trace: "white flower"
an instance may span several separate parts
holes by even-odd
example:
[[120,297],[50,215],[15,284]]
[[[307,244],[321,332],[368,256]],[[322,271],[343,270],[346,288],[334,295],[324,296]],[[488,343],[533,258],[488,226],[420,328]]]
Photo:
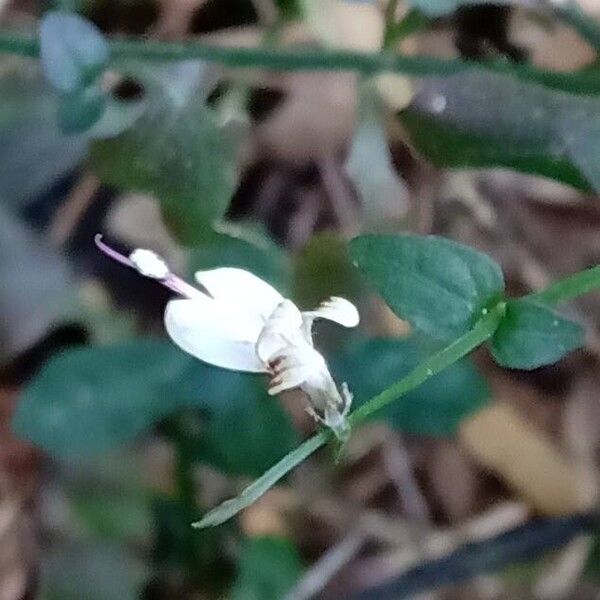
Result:
[[197,272],[194,276],[205,292],[186,283],[171,273],[162,259],[149,250],[137,249],[128,258],[109,247],[97,236],[96,243],[101,250],[114,259],[137,270],[141,274],[158,280],[182,297],[168,302],[164,317],[166,329],[172,340],[185,351],[203,361],[219,367],[239,371],[267,373],[270,377],[269,394],[273,395],[294,388],[300,388],[310,401],[309,412],[343,440],[350,433],[347,419],[352,397],[344,383],[339,391],[322,355],[313,347],[312,326],[315,319],[322,318],[334,321],[346,327],[355,327],[359,321],[359,315],[354,305],[343,298],[331,297],[314,310],[301,312],[293,302],[285,298],[270,285],[250,272],[236,268],[221,268]]

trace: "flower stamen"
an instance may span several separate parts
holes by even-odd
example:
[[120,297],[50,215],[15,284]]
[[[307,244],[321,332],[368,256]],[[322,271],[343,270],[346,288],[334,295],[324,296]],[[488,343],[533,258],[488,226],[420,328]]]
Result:
[[125,266],[132,268],[145,277],[153,279],[157,281],[167,288],[179,295],[185,298],[192,299],[203,293],[172,273],[162,258],[152,251],[144,249],[138,249],[134,251],[128,256],[122,254],[104,242],[102,234],[96,234],[94,241],[97,247],[108,257]]

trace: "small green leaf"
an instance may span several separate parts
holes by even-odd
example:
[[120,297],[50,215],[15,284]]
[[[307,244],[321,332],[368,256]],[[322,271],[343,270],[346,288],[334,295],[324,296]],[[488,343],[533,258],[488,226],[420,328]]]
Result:
[[[410,391],[375,416],[379,419],[386,419],[397,429],[406,433],[427,436],[452,436],[464,418],[487,404],[490,398],[490,392],[486,382],[468,359],[463,359],[433,377],[420,386]],[[416,339],[404,339],[380,338],[357,343],[346,349],[332,361],[332,367],[337,380],[347,382],[354,397],[355,408],[360,407],[367,400],[401,379],[433,353],[430,345]]]
[[288,454],[247,487],[236,497],[225,501],[205,514],[201,520],[192,525],[197,528],[204,528],[216,526],[222,524],[255,502],[289,472],[327,442],[330,438],[330,432],[322,431],[304,442]]
[[70,134],[81,133],[86,131],[93,127],[101,118],[105,110],[107,99],[106,95],[98,85],[91,85],[87,87],[68,94],[62,95],[59,100],[57,118],[59,127],[63,133]]
[[230,596],[231,600],[281,600],[297,581],[303,570],[301,561],[297,550],[289,540],[271,537],[264,537],[249,540],[245,542],[242,548],[239,561],[239,570]]
[[89,21],[75,14],[61,11],[49,11],[43,17],[40,28],[41,60],[45,75],[56,89],[64,93],[73,93],[85,87],[94,81],[105,67],[109,59],[109,47],[104,37],[98,28]]
[[203,429],[200,447],[200,457],[227,474],[236,475],[258,476],[298,444],[298,436],[292,425],[288,416],[275,399],[266,396],[263,384],[258,382],[259,389],[253,394],[248,386],[242,399],[228,409],[215,414],[210,418]]
[[507,303],[506,313],[494,335],[491,342],[492,353],[499,364],[506,367],[529,370],[558,361],[568,353],[582,345],[584,341],[584,330],[580,325],[563,317],[549,307],[529,299],[518,299]]
[[92,165],[103,182],[128,190],[152,193],[159,199],[165,221],[180,242],[189,246],[200,245],[211,231],[213,224],[221,218],[235,189],[233,153],[217,124],[212,110],[205,105],[207,78],[204,64],[188,62],[184,65],[175,66],[172,71],[160,72],[147,81],[147,110],[137,120],[134,127],[114,138],[95,141],[92,148]]
[[500,267],[486,255],[450,240],[434,236],[400,235],[369,235],[356,238],[351,242],[351,254],[355,262],[397,315],[408,321],[416,328],[435,338],[444,340],[453,339],[467,332],[482,313],[501,297],[504,287],[503,277]]

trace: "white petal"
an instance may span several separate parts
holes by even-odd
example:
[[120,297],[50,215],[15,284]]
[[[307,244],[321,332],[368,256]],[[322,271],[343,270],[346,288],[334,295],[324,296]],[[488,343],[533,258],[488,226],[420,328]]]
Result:
[[303,312],[303,316],[310,318],[324,318],[336,322],[345,327],[353,327],[357,326],[360,320],[358,311],[354,304],[344,298],[338,297],[332,297],[322,303],[316,310]]
[[295,344],[301,344],[303,340],[301,331],[302,321],[302,316],[298,308],[290,300],[282,300],[267,320],[257,340],[256,349],[258,355],[261,360],[266,363],[271,359],[279,355],[289,346]]
[[269,384],[268,394],[272,395],[276,395],[286,390],[298,387],[311,375],[311,366],[300,362],[295,362],[294,356],[287,356],[281,362],[276,365],[274,374]]
[[165,313],[165,326],[170,337],[180,348],[204,362],[220,367],[238,371],[263,372],[267,370],[256,354],[256,342],[262,326],[260,318],[239,312],[230,312],[213,300],[206,298],[206,300],[196,299],[173,300],[168,303]]
[[207,289],[213,298],[226,303],[234,303],[239,306],[262,315],[266,319],[284,298],[272,286],[248,271],[237,268],[225,267],[204,271],[199,271],[195,273],[196,280]]

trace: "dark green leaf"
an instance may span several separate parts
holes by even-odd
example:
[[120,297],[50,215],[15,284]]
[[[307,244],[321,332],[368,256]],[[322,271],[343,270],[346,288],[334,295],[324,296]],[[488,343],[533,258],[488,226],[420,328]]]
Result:
[[253,392],[250,385],[245,391],[245,396],[227,410],[216,413],[208,421],[203,431],[200,447],[200,457],[227,474],[238,475],[259,476],[296,446],[299,440],[288,416],[274,398],[266,397],[263,383],[257,382]]
[[308,245],[296,256],[294,280],[295,284],[293,296],[301,306],[311,309],[324,299],[332,295],[353,298],[362,287],[360,276],[352,266],[350,255],[347,243],[336,234],[328,233],[322,233],[312,237]]
[[284,250],[264,235],[254,234],[246,239],[227,235],[218,235],[208,236],[205,242],[201,246],[197,246],[191,251],[190,262],[192,272],[220,267],[236,267],[248,270],[270,283],[284,295],[290,287],[291,269],[290,262]]
[[197,511],[172,497],[155,497],[153,504],[153,518],[155,525],[155,533],[153,557],[161,565],[169,565],[180,569],[182,565],[188,564],[200,573],[203,583],[208,587],[215,584],[221,579],[230,576],[228,565],[224,565],[219,546],[219,541],[214,531],[208,531],[201,535],[189,526],[197,515]]
[[600,153],[597,149],[598,132],[600,128],[600,98],[592,96],[573,94],[522,81],[507,75],[474,70],[468,73],[442,79],[431,78],[415,97],[412,106],[400,116],[416,147],[438,165],[455,167],[504,166],[531,173],[547,176],[583,189],[590,189],[590,184],[600,185],[600,174],[595,173],[594,155]]
[[292,543],[284,539],[264,537],[246,541],[242,550],[239,562],[239,571],[231,595],[231,600],[281,600],[297,581],[303,570],[299,555]]
[[592,545],[585,564],[584,573],[585,578],[590,580],[596,583],[600,583],[600,537],[597,532],[593,538]]
[[100,87],[95,85],[91,85],[85,88],[80,89],[72,93],[61,96],[59,101],[57,117],[59,126],[64,133],[71,134],[85,132],[98,122],[104,113],[107,101],[107,97]]
[[63,353],[50,360],[23,393],[14,418],[13,425],[17,433],[56,455],[92,455],[127,441],[160,419],[176,410],[184,401],[172,387],[172,383],[179,378],[187,363],[186,356],[167,342],[139,341],[112,346],[83,348]]
[[109,57],[109,47],[101,32],[89,21],[75,14],[59,11],[49,11],[43,17],[40,28],[41,60],[46,76],[56,89],[64,93],[72,93],[88,85],[95,80],[107,64]]
[[[490,391],[485,381],[469,360],[464,359],[435,376],[416,389],[408,393],[377,415],[378,419],[386,419],[396,428],[403,432],[426,436],[449,436],[454,434],[461,421],[487,403],[490,398]],[[414,339],[392,339],[382,338],[357,343],[345,350],[333,360],[332,366],[337,380],[347,382],[354,397],[354,406],[359,407],[366,401],[402,378],[434,351],[430,346]]]
[[525,369],[532,369],[558,361],[569,352],[581,346],[584,341],[584,330],[580,325],[563,317],[550,308],[532,300],[520,299],[508,302],[505,315],[491,341],[492,353],[499,364],[506,367]]
[[18,433],[56,455],[92,455],[127,441],[165,417],[185,406],[192,406],[202,409],[208,414],[228,412],[247,401],[250,394],[259,394],[257,378],[213,367],[190,357],[168,342],[141,340],[116,345],[84,348],[63,353],[49,361],[24,392],[15,415],[14,426]]
[[501,269],[492,259],[477,251],[447,239],[434,236],[398,235],[369,235],[356,238],[351,242],[351,253],[354,261],[394,311],[416,328],[436,338],[446,340],[455,338],[467,332],[484,310],[498,300],[503,291],[504,285]]
[[511,140],[504,139],[492,133],[475,133],[465,128],[460,128],[420,111],[409,109],[401,114],[401,120],[415,146],[437,167],[464,168],[507,167],[524,173],[535,174],[551,178],[583,190],[591,190],[590,185],[577,168],[565,157],[561,158],[545,153],[543,147],[527,143],[515,143]]
[[95,170],[104,182],[124,189],[142,191],[154,194],[160,200],[165,220],[178,239],[186,245],[196,245],[202,242],[216,220],[222,216],[234,190],[234,174],[232,153],[216,123],[212,110],[205,105],[206,85],[203,65],[186,63],[148,84],[147,110],[137,121],[134,127],[117,137],[95,142],[92,149],[92,159]]

